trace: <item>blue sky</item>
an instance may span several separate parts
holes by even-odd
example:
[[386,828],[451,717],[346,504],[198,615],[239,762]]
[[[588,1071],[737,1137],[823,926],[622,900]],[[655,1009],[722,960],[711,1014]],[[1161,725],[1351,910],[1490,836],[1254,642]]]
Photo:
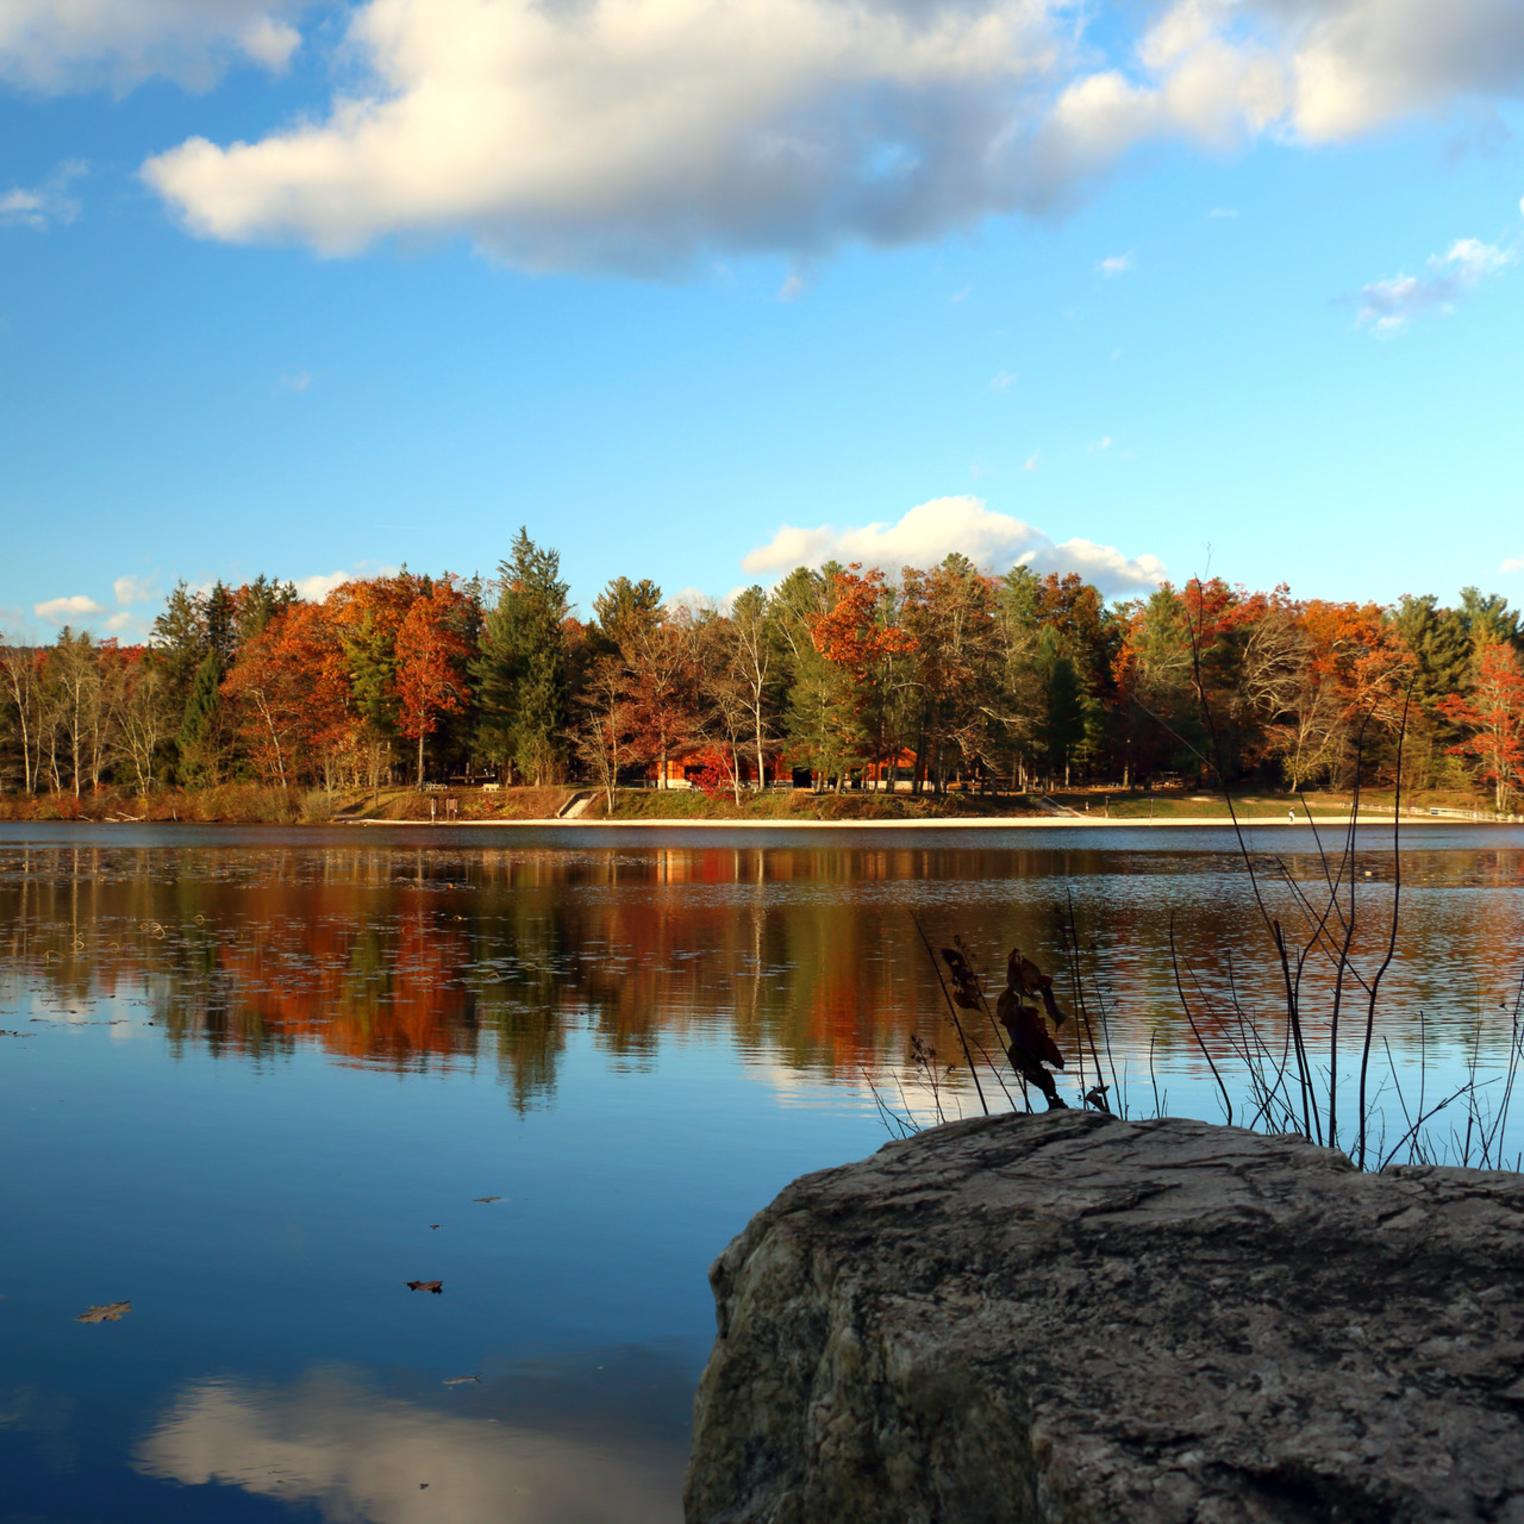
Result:
[[1208,0],[1079,8],[1054,0],[663,0],[372,0],[346,7],[249,0],[86,0],[67,29],[40,0],[0,0],[0,588],[0,628],[46,639],[63,619],[133,638],[175,579],[326,578],[385,567],[491,572],[520,523],[556,547],[581,605],[621,572],[715,595],[830,553],[914,565],[959,548],[992,565],[1078,566],[1120,597],[1203,571],[1312,596],[1393,597],[1478,583],[1524,602],[1524,442],[1518,381],[1524,316],[1524,6],[1480,0],[1436,8],[1377,0]]

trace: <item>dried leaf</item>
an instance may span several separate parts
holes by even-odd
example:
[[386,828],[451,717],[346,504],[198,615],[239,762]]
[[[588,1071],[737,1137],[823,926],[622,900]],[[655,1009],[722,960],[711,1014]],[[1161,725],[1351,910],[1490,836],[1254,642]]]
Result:
[[1037,1008],[1024,1003],[1016,989],[1007,989],[997,1000],[997,1016],[1010,1038],[1007,1055],[1017,1073],[1026,1081],[1035,1086],[1046,1099],[1049,1109],[1068,1109],[1058,1096],[1053,1076],[1043,1067],[1044,1061],[1062,1069],[1065,1063],[1063,1055],[1048,1031]]
[[84,1313],[76,1317],[75,1321],[84,1324],[95,1324],[118,1321],[133,1310],[131,1301],[124,1301],[115,1303],[92,1306]]
[[978,979],[961,951],[957,949],[943,947],[941,955],[948,968],[952,986],[952,997],[955,1004],[964,1009],[977,1010],[981,1008],[981,993]]
[[500,1201],[505,1198],[498,1195],[488,1195],[472,1199],[475,1203],[486,1204],[491,1204]]
[[405,1282],[408,1288],[413,1291],[429,1292],[437,1295],[442,1293],[443,1286],[440,1280],[423,1281],[419,1280]]
[[1040,999],[1055,1026],[1062,1026],[1069,1018],[1068,1013],[1059,1006],[1053,994],[1052,979],[1018,949],[1013,947],[1008,960],[1008,987],[1020,994]]

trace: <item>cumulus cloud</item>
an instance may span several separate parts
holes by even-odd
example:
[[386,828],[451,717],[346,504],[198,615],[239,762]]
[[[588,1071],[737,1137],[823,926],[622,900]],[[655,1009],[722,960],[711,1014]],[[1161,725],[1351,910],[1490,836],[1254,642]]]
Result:
[[468,232],[482,248],[524,265],[668,269],[707,247],[809,254],[848,236],[891,243],[919,237],[1035,194],[1012,130],[1036,104],[1061,45],[1050,14],[1056,0],[885,0],[851,5],[838,0],[597,0],[565,6],[522,0],[370,0],[351,15],[346,50],[366,71],[360,88],[335,98],[327,118],[229,147],[196,138],[147,162],[144,176],[198,234],[235,241],[294,240],[340,255],[387,235]]
[[1109,279],[1118,277],[1132,271],[1135,265],[1134,255],[1130,252],[1106,257],[1097,262],[1096,271],[1102,276]]
[[0,226],[24,227],[33,231],[45,231],[54,225],[71,223],[79,216],[80,204],[71,190],[72,183],[88,172],[88,166],[82,160],[71,160],[59,165],[43,182],[33,186],[15,186],[0,192]]
[[[1462,99],[1507,96],[1524,89],[1524,7],[1514,0],[1172,0],[1145,8],[1142,32],[1094,28],[1074,0],[449,0],[367,0],[352,7],[342,53],[349,67],[326,112],[247,143],[193,138],[147,161],[143,176],[196,235],[236,242],[286,241],[342,256],[389,236],[469,236],[481,249],[523,266],[670,272],[704,250],[773,251],[807,259],[846,239],[903,243],[1009,211],[1041,212],[1068,202],[1140,142],[1168,137],[1228,149],[1267,134],[1310,142],[1340,138]],[[89,13],[207,12],[247,53],[278,65],[295,36],[268,0],[75,0]],[[53,11],[52,0],[18,0],[24,10]]]
[[396,565],[361,562],[355,568],[348,570],[337,570],[324,574],[314,574],[293,579],[293,584],[299,598],[313,602],[320,602],[336,589],[349,582],[372,578],[393,576],[399,569]]
[[120,633],[132,627],[139,618],[129,610],[124,609],[110,615],[104,622],[105,628],[113,633]]
[[341,570],[323,574],[315,574],[293,580],[299,598],[313,602],[320,602],[341,585],[356,579],[361,574]]
[[798,566],[819,566],[828,561],[857,562],[893,571],[907,565],[925,568],[942,560],[951,551],[961,552],[977,564],[999,572],[1021,564],[1040,572],[1079,572],[1111,595],[1150,590],[1165,579],[1165,564],[1150,553],[1130,558],[1116,548],[1076,537],[1057,544],[1038,528],[1015,517],[991,510],[981,498],[961,496],[932,500],[912,508],[894,523],[875,522],[856,528],[782,526],[769,542],[748,552],[741,563],[748,573],[781,575]]
[[0,81],[47,93],[101,87],[124,91],[153,76],[165,76],[193,89],[209,88],[231,62],[243,59],[276,73],[286,68],[301,39],[288,17],[298,13],[306,0],[0,0]]
[[1504,560],[1499,567],[1500,572],[1508,574],[1524,571],[1524,556]]
[[33,611],[36,616],[53,623],[62,623],[72,618],[97,615],[105,612],[103,606],[86,595],[77,594],[62,596],[39,602],[34,605]]
[[1514,251],[1473,238],[1459,239],[1444,253],[1430,258],[1426,276],[1402,274],[1369,283],[1361,289],[1357,321],[1378,334],[1389,335],[1399,332],[1414,319],[1430,312],[1451,313],[1457,300],[1468,290],[1516,261]]
[[149,579],[125,575],[114,580],[113,589],[114,596],[119,604],[127,605],[149,601],[155,597],[156,591],[153,584]]

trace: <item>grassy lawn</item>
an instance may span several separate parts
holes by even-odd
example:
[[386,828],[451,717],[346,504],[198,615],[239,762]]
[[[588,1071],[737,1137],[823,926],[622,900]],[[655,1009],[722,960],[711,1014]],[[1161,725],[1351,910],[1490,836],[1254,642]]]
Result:
[[[1119,790],[1096,789],[1052,794],[1053,801],[1077,812],[1115,819],[1228,818],[1228,806],[1220,794],[1179,790],[1162,791],[1152,794]],[[1352,795],[1346,791],[1310,791],[1299,795],[1286,792],[1259,792],[1233,795],[1233,806],[1240,819],[1285,819],[1293,807],[1300,821],[1310,811],[1315,818],[1347,816],[1352,804]],[[1464,810],[1488,809],[1488,801],[1452,790],[1418,796],[1404,795],[1404,811],[1434,807]],[[1392,789],[1361,791],[1360,806],[1361,814],[1391,814],[1395,801]]]
[[739,805],[732,794],[712,797],[695,790],[651,790],[619,790],[611,818],[600,795],[582,818],[726,820],[826,821],[923,820],[1000,815],[1030,815],[1041,811],[1035,803],[1023,798],[955,794],[942,801],[900,793],[813,793],[806,790],[770,790],[760,796],[744,791]]

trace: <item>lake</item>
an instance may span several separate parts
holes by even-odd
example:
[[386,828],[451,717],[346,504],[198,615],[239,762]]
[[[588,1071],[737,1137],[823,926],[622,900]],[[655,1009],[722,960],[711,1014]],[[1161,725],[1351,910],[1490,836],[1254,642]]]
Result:
[[[1182,1014],[1174,964],[1241,1116],[1251,1099],[1231,1073],[1231,994],[1273,1023],[1279,977],[1253,888],[1289,926],[1327,902],[1322,866],[1308,830],[1273,826],[1248,833],[1255,883],[1224,830],[561,831],[0,826],[0,1475],[0,1520],[664,1521],[678,1520],[691,1395],[714,1332],[707,1266],[750,1216],[796,1175],[861,1157],[890,1138],[883,1108],[923,1120],[978,1111],[918,926],[939,946],[957,934],[991,977],[1013,944],[1061,973],[1071,915],[1087,1002],[1108,1018],[1095,1052],[1117,1106],[1221,1118],[1220,1093]],[[1373,1078],[1384,1145],[1399,1143],[1408,1113],[1471,1079],[1497,1115],[1524,959],[1524,830],[1436,826],[1406,832],[1398,955],[1384,985]],[[1360,832],[1353,945],[1363,968],[1379,963],[1398,870],[1388,834]],[[913,1035],[936,1049],[939,1098],[908,1058]],[[1327,991],[1328,959],[1308,964],[1309,1012]],[[1066,1094],[1087,1081],[1071,1025]],[[128,1301],[119,1321],[78,1323],[86,1309]],[[1513,1157],[1524,1141],[1511,1119],[1493,1144]],[[1326,1025],[1311,1015],[1308,1041],[1327,1064]],[[1346,1005],[1345,1036],[1364,1023],[1364,995]]]

